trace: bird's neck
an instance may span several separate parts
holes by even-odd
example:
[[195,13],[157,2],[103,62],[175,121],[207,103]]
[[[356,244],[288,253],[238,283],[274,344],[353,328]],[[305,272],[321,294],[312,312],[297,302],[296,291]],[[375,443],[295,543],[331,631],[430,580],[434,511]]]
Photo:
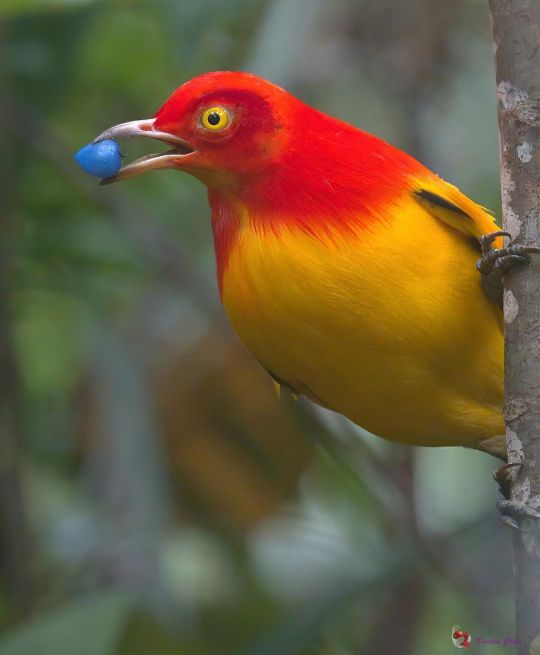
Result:
[[411,157],[380,139],[339,120],[327,116],[308,107],[306,117],[300,116],[299,121],[303,122],[302,129],[293,130],[281,157],[269,164],[262,174],[253,177],[244,185],[240,184],[235,193],[249,210],[250,215],[271,220],[298,222],[340,222],[346,214],[355,214],[358,220],[371,220],[374,208],[400,191],[411,176],[418,173],[423,167]]

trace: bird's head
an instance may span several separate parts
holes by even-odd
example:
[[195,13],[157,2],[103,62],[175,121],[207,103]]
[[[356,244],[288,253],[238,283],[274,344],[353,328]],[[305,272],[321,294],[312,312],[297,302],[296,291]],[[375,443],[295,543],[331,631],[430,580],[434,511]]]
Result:
[[105,184],[129,178],[150,170],[171,168],[183,170],[196,176],[209,186],[233,186],[244,183],[251,176],[261,174],[275,163],[285,149],[296,109],[305,105],[276,85],[248,73],[228,72],[212,72],[194,78],[178,88],[152,118],[127,122],[110,128],[97,137],[95,141],[141,136],[156,139],[171,147],[168,151],[143,157],[123,167],[115,176],[104,180]]

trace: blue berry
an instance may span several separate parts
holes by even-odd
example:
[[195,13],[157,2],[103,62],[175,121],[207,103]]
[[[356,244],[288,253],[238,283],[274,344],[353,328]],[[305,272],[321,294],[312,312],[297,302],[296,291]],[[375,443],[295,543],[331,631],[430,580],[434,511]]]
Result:
[[119,146],[115,140],[108,139],[93,144],[89,144],[80,149],[74,156],[74,159],[85,172],[93,176],[101,178],[106,178],[114,176],[121,169],[121,156]]

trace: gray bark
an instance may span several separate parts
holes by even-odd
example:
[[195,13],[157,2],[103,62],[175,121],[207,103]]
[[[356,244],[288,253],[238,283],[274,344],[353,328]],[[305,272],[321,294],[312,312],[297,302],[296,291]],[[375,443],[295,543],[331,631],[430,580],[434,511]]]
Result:
[[[540,648],[540,286],[540,257],[534,256],[531,266],[515,266],[505,276],[504,304],[505,324],[505,407],[506,433],[509,461],[523,464],[517,471],[512,487],[511,499],[517,506],[514,544],[516,596],[516,631],[520,643],[519,654],[529,654],[532,641]],[[514,242],[526,245],[539,245],[540,239],[540,0],[490,0],[495,53],[501,153],[501,186],[503,206],[503,227],[512,234]]]

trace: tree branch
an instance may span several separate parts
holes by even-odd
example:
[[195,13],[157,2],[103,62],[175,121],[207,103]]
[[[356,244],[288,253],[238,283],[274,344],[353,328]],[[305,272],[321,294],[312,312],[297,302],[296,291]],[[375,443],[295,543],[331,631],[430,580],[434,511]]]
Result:
[[[515,540],[516,622],[517,636],[521,642],[519,654],[530,653],[530,642],[540,643],[540,284],[539,262],[535,261],[529,266],[515,266],[505,277],[504,303],[505,323],[505,411],[507,444],[510,462],[521,463],[512,486],[510,515],[515,518]],[[514,242],[526,245],[538,245],[540,241],[540,2],[536,0],[490,0],[495,51],[500,136],[501,140],[501,181],[504,227],[512,234]]]

